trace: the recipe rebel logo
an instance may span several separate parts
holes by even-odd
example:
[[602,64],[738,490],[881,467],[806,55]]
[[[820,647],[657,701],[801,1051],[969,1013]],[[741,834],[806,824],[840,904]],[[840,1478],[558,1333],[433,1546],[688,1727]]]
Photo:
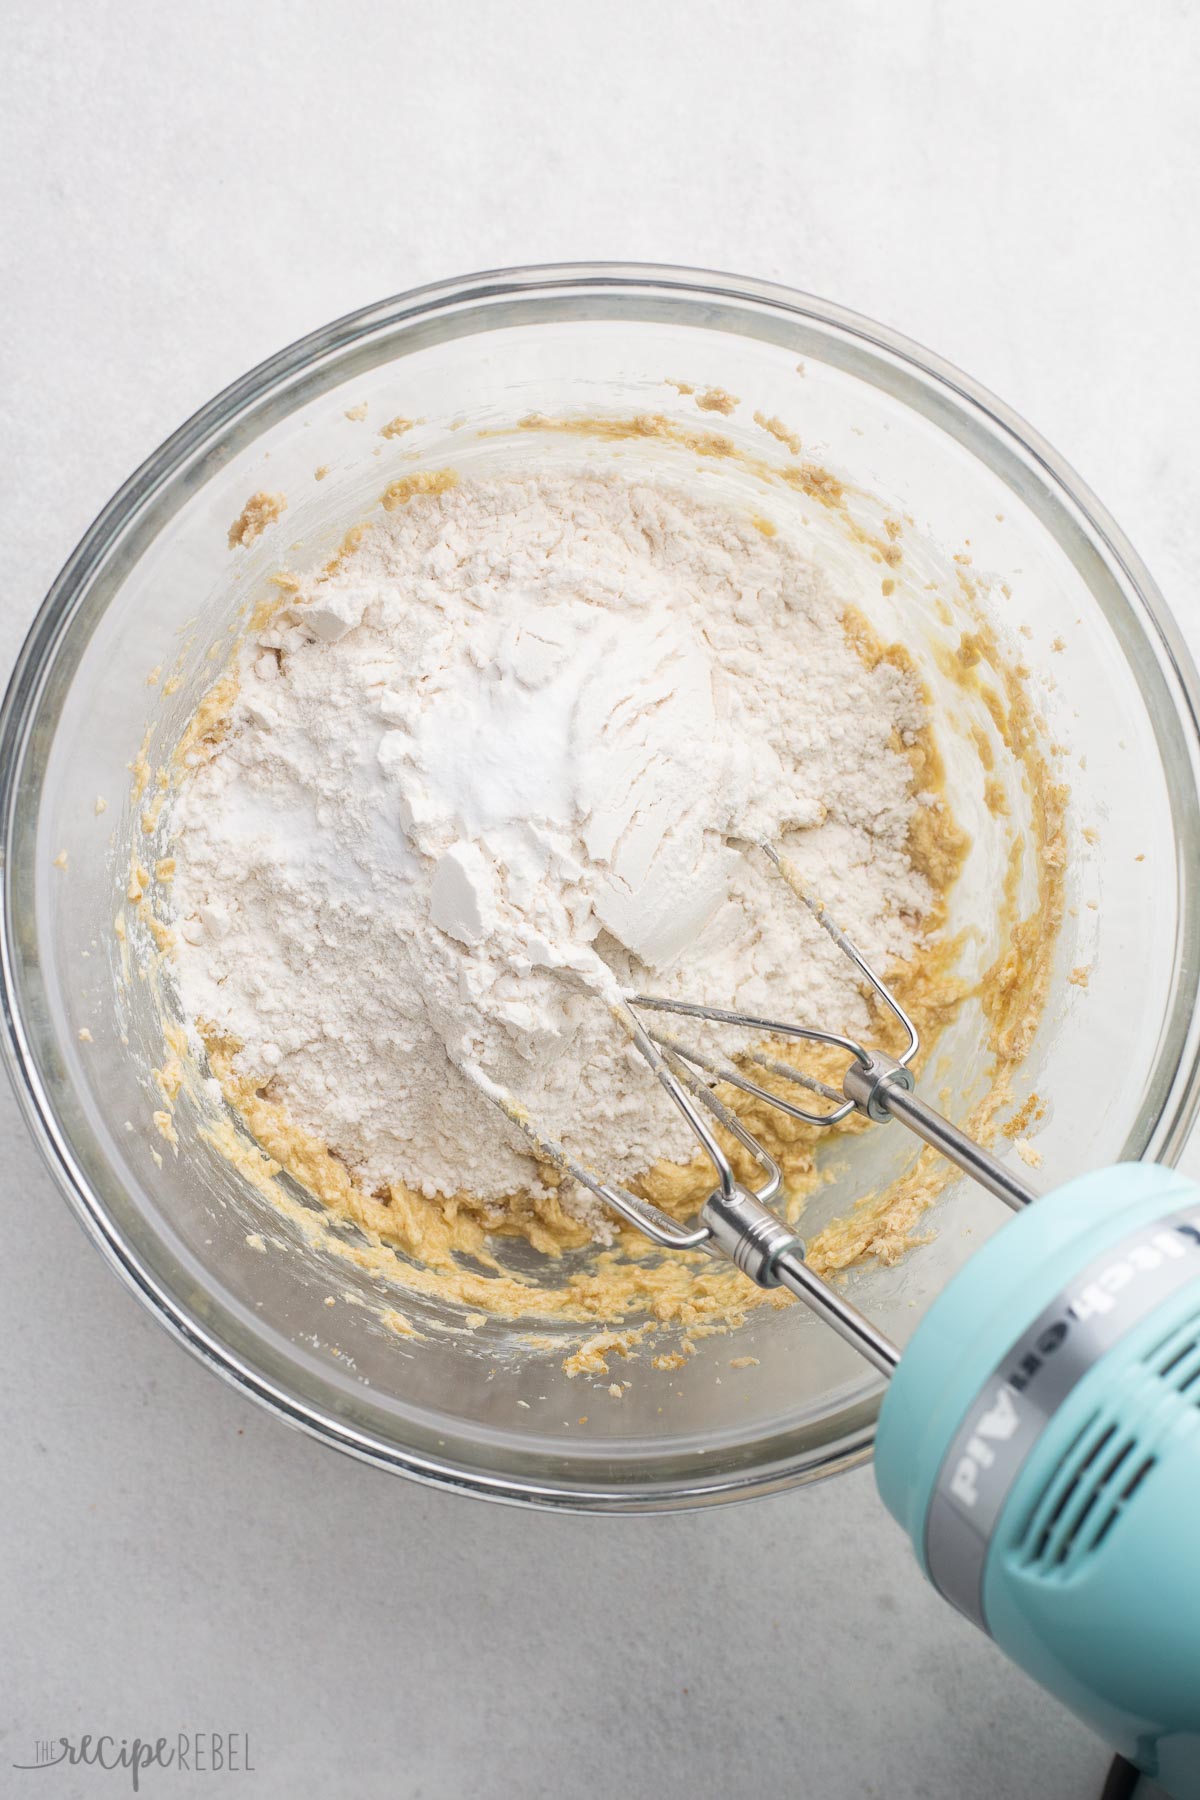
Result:
[[151,1770],[175,1773],[226,1775],[255,1772],[248,1732],[180,1732],[148,1738],[86,1733],[73,1738],[63,1735],[35,1740],[32,1759],[12,1762],[13,1769],[28,1773],[54,1768],[90,1768],[111,1773],[124,1771],[132,1793],[141,1793],[142,1777]]

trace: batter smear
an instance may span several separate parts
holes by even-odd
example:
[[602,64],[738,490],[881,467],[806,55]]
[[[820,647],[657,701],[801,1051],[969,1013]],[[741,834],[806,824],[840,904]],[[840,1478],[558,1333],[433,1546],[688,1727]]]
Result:
[[[460,1072],[467,1063],[513,1091],[576,1156],[629,1182],[665,1153],[691,1154],[692,1143],[599,1001],[610,980],[862,1030],[868,1024],[859,987],[752,845],[779,842],[874,958],[910,956],[933,895],[907,854],[915,811],[941,802],[914,790],[910,748],[925,718],[917,683],[888,660],[868,667],[843,628],[840,602],[785,537],[765,538],[750,520],[652,488],[596,478],[453,487],[440,496],[417,495],[364,533],[333,569],[301,589],[244,648],[226,733],[181,789],[174,820],[180,984],[187,1013],[238,1046],[232,1071],[267,1087],[372,1190],[399,1182],[425,1195],[496,1201],[544,1179],[527,1148]],[[603,1232],[590,1197],[565,1200]]]
[[[877,1035],[855,976],[756,847],[776,843],[873,961],[892,968],[925,960],[958,840],[932,777],[924,693],[903,655],[883,655],[794,542],[737,511],[613,476],[411,483],[319,576],[298,579],[240,649],[212,728],[188,733],[169,824],[176,865],[171,890],[180,998],[226,1088],[270,1149],[318,1190],[420,1258],[483,1250],[490,1234],[520,1233],[544,1250],[613,1239],[614,1225],[589,1194],[561,1181],[479,1091],[478,1077],[512,1091],[576,1159],[681,1210],[706,1182],[690,1135],[614,1022],[605,1001],[615,984]],[[322,1158],[337,1180],[310,1178]]]

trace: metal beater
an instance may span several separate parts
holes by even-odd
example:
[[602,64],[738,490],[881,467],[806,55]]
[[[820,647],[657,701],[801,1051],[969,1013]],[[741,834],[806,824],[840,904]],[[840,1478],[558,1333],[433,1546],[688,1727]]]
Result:
[[[804,1240],[770,1206],[782,1186],[779,1167],[709,1084],[726,1083],[812,1126],[830,1128],[855,1112],[879,1124],[895,1117],[1014,1210],[1035,1199],[1033,1190],[915,1094],[911,1063],[920,1048],[917,1029],[883,980],[818,901],[805,891],[793,866],[772,845],[758,846],[899,1024],[907,1041],[897,1057],[840,1034],[647,994],[628,995],[613,1006],[620,1023],[694,1133],[716,1172],[717,1186],[700,1209],[695,1226],[684,1226],[653,1204],[604,1179],[571,1158],[560,1144],[544,1135],[510,1095],[491,1095],[540,1153],[658,1245],[677,1251],[702,1249],[725,1256],[760,1287],[786,1287],[886,1375],[896,1367],[901,1352],[856,1306],[807,1266]],[[841,1048],[850,1059],[840,1091],[772,1055],[761,1046],[772,1037]],[[738,1065],[682,1038],[661,1023],[647,1023],[643,1014],[661,1021],[665,1015],[745,1029],[755,1040]],[[716,1121],[748,1151],[763,1173],[763,1181],[752,1190],[739,1183],[709,1119]],[[766,1090],[745,1073],[747,1064],[830,1103],[821,1111]]]

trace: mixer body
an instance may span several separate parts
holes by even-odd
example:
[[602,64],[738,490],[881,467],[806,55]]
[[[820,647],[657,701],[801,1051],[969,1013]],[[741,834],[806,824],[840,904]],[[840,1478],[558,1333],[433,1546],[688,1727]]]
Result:
[[[773,845],[758,846],[889,1012],[904,1041],[898,1057],[817,1025],[779,1020],[660,995],[620,995],[611,1011],[695,1134],[717,1181],[696,1222],[683,1226],[651,1204],[574,1162],[510,1094],[480,1085],[540,1152],[661,1247],[722,1254],[759,1286],[785,1286],[892,1381],[880,1414],[875,1461],[883,1501],[908,1532],[927,1575],[943,1596],[994,1638],[1013,1660],[1180,1800],[1200,1800],[1200,1188],[1167,1168],[1137,1163],[1096,1171],[1044,1197],[916,1093],[917,1030],[888,987]],[[771,1207],[783,1172],[729,1103],[743,1092],[809,1126],[830,1127],[854,1112],[880,1125],[898,1120],[1018,1215],[968,1262],[930,1308],[904,1352],[808,1263],[804,1243]],[[816,1044],[846,1053],[840,1090],[782,1058],[770,1047]],[[750,1034],[741,1067],[690,1035],[707,1024]],[[758,1188],[741,1186],[717,1128],[748,1150],[758,1170]]]
[[876,1477],[885,1504],[908,1532],[925,1573],[944,1596],[991,1635],[1010,1658],[1179,1800],[1200,1800],[1200,1189],[1171,1170],[1136,1163],[1081,1177],[1024,1211],[978,1251],[930,1309],[901,1359],[883,1405],[876,1448]]

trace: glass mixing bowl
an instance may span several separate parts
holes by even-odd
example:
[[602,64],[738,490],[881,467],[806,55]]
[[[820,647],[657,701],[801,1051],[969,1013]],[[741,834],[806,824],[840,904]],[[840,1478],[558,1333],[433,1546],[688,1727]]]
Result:
[[[3,974],[7,1048],[25,1113],[63,1189],[99,1248],[144,1302],[213,1368],[295,1425],[385,1468],[494,1497],[600,1509],[668,1508],[767,1492],[847,1466],[870,1450],[879,1379],[803,1308],[758,1310],[734,1337],[705,1337],[682,1368],[618,1365],[630,1385],[615,1402],[604,1378],[564,1374],[565,1325],[533,1348],[513,1324],[436,1318],[434,1301],[399,1302],[424,1337],[399,1338],[381,1317],[395,1291],[315,1246],[199,1134],[199,1121],[180,1103],[177,1155],[149,1125],[162,1036],[147,982],[124,978],[113,922],[122,900],[134,814],[129,773],[149,723],[167,746],[226,654],[240,615],[288,553],[317,556],[375,503],[387,482],[417,467],[508,468],[601,458],[793,515],[798,528],[828,532],[827,512],[753,467],[794,454],[763,420],[800,434],[804,453],[854,485],[862,517],[904,519],[908,560],[881,622],[913,637],[928,589],[952,592],[956,570],[985,571],[1009,641],[1022,645],[1071,790],[1068,902],[1049,999],[1019,1085],[1047,1105],[1037,1141],[1046,1183],[1115,1159],[1178,1154],[1197,1101],[1197,685],[1186,651],[1154,585],[1117,528],[1056,455],[997,401],[920,348],[847,311],[774,286],[685,270],[585,265],[503,272],[416,291],[347,317],[280,353],[202,409],[137,472],[99,517],[59,577],[25,644],[2,718]],[[956,1179],[928,1219],[934,1235],[893,1267],[863,1266],[848,1278],[852,1297],[900,1342],[979,1239],[1001,1223],[1001,1209],[967,1181]],[[967,767],[949,769],[950,793],[975,842],[950,913],[987,963],[1004,846]],[[818,1225],[912,1160],[916,1145],[895,1125],[832,1146],[830,1179],[809,1210]],[[967,1005],[940,1045],[934,1085],[953,1114],[978,1093],[986,1062],[984,1021]],[[675,441],[519,430],[520,420],[653,413],[678,426]],[[250,549],[230,551],[227,529],[258,489],[288,495],[284,518]],[[878,553],[830,537],[826,548],[851,593],[882,606]],[[725,432],[750,462],[697,454],[689,433]],[[696,404],[709,387],[740,397],[729,417]],[[378,433],[395,414],[417,421],[403,436]],[[1029,799],[1012,780],[1014,817]]]

